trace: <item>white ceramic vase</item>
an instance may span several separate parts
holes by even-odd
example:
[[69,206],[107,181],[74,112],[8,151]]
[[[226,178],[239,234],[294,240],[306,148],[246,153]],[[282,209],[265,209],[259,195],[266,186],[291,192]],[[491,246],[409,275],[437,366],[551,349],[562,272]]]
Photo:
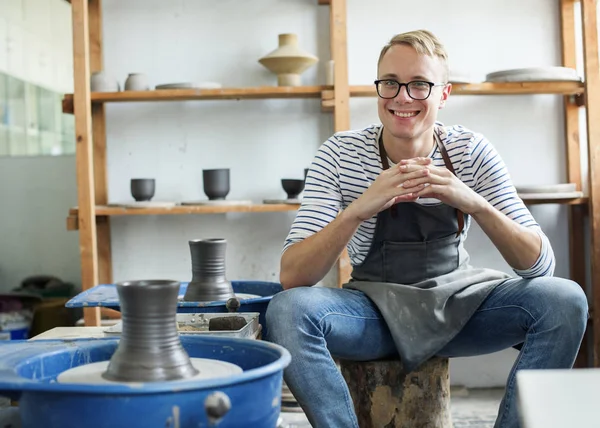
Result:
[[301,81],[300,75],[310,67],[318,62],[318,58],[300,49],[298,45],[298,39],[296,34],[287,33],[278,35],[279,44],[278,48],[258,60],[259,62],[270,71],[278,76],[278,86],[301,86]]

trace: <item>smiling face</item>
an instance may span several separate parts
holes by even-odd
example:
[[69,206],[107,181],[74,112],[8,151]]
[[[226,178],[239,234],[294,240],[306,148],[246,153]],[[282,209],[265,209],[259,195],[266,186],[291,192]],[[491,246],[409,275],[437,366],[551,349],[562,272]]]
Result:
[[[378,113],[386,133],[395,139],[408,140],[418,140],[432,130],[436,120],[438,111],[443,106],[451,91],[451,85],[432,87],[430,96],[425,100],[415,100],[409,97],[405,85],[396,97],[391,99],[378,98]],[[397,44],[390,47],[381,59],[378,69],[378,79],[392,79],[404,84],[416,80],[432,82],[438,84],[446,82],[446,68],[443,60],[436,56],[431,56],[420,54],[411,46],[404,44]]]

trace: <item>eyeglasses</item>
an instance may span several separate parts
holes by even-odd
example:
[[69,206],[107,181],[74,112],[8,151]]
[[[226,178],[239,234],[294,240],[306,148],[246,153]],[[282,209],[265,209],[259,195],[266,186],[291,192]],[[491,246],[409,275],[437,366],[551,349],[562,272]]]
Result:
[[406,86],[408,96],[415,100],[425,100],[430,96],[432,88],[436,86],[446,86],[445,83],[436,84],[432,82],[424,81],[411,81],[407,83],[400,83],[395,80],[388,79],[374,80],[378,96],[385,99],[390,99],[394,98],[399,94],[402,87]]

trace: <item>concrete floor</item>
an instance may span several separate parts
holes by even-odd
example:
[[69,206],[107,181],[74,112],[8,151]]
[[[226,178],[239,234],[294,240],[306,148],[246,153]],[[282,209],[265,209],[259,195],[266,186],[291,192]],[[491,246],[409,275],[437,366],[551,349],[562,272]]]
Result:
[[[453,389],[452,393],[451,404],[453,422],[454,428],[493,428],[498,408],[504,392],[503,389],[475,389],[471,390],[461,389]],[[303,413],[286,413],[282,413],[283,424],[280,428],[310,428],[311,426]]]

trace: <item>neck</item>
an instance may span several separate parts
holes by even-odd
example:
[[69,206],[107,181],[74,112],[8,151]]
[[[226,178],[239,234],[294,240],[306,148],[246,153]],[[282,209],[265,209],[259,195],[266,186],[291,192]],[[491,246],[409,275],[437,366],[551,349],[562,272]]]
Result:
[[383,128],[382,134],[384,146],[388,156],[394,163],[398,163],[403,160],[418,157],[427,157],[430,153],[434,144],[433,127],[416,138],[406,139],[396,137],[389,133],[387,129]]

